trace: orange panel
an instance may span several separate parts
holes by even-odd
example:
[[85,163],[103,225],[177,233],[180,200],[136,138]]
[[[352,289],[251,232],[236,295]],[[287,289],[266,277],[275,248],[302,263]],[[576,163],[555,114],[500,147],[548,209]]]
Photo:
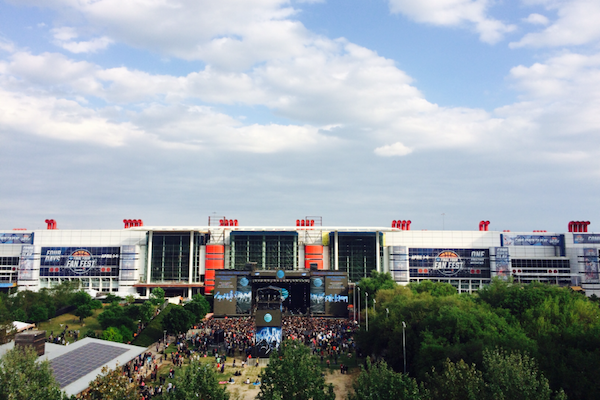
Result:
[[321,255],[321,259],[322,258],[323,252],[323,246],[321,245],[306,245],[305,248],[305,254],[317,255]]
[[209,254],[224,254],[224,245],[206,245],[206,253]]
[[223,269],[224,267],[224,260],[206,260],[205,266],[207,270],[210,269]]
[[208,280],[214,280],[215,276],[215,271],[213,270],[206,270],[205,275],[205,281]]

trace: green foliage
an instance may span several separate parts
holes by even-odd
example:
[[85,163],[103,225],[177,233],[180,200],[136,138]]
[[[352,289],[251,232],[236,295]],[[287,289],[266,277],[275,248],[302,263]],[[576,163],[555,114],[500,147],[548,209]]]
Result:
[[25,321],[28,319],[27,314],[24,309],[18,308],[14,310],[13,309],[12,316],[13,321],[20,321],[24,322]]
[[36,362],[37,356],[32,348],[21,349],[20,347],[9,351],[0,358],[0,400],[60,400],[69,398],[60,390],[53,376],[49,361]]
[[142,323],[146,323],[150,321],[151,320],[154,313],[154,307],[150,301],[145,301],[140,307],[140,319]]
[[373,365],[367,358],[367,368],[361,367],[361,372],[357,379],[353,385],[354,393],[348,396],[348,400],[367,400],[375,398],[379,400],[424,400],[429,398],[427,391],[424,387],[420,387],[415,380],[407,375],[396,373],[388,367],[385,362],[380,362]]
[[79,306],[78,306],[74,313],[75,316],[79,317],[80,323],[83,323],[83,320],[93,315],[93,312],[89,304],[84,304]]
[[482,372],[478,370],[474,364],[470,365],[461,360],[456,363],[452,362],[447,358],[442,371],[443,372],[437,373],[434,367],[432,373],[427,375],[427,386],[431,393],[433,399],[440,400],[484,400],[486,395],[486,386]]
[[92,300],[92,298],[90,294],[84,291],[77,291],[79,292],[75,292],[72,296],[71,304],[75,306],[76,307],[78,307],[82,305],[89,305],[89,304]]
[[123,341],[123,336],[118,328],[114,327],[109,327],[103,331],[101,335],[101,339],[116,342],[122,343]]
[[184,305],[185,309],[190,312],[194,315],[194,321],[197,322],[203,319],[210,310],[210,306],[207,300],[201,294],[197,294],[193,296],[192,300]]
[[164,317],[170,313],[171,309],[176,306],[170,303],[161,313],[156,316],[140,334],[133,340],[132,344],[140,346],[147,347],[154,343],[163,337],[163,332],[162,321]]
[[89,305],[92,310],[101,309],[103,308],[102,302],[99,300],[94,300],[90,301]]
[[317,400],[334,400],[335,396],[332,385],[325,385],[325,380],[317,358],[313,356],[307,347],[296,341],[286,340],[281,344],[280,349],[272,354],[269,364],[262,372],[260,391],[256,399],[263,400],[285,400],[289,399],[302,400],[312,399]]
[[133,383],[129,383],[129,379],[121,373],[118,367],[114,370],[110,370],[105,366],[102,370],[102,374],[97,377],[89,386],[89,390],[81,395],[81,400],[135,400],[139,398],[135,385]]
[[151,303],[155,305],[159,305],[165,302],[165,292],[162,288],[158,287],[157,287],[152,290],[150,297],[150,299]]
[[397,285],[395,281],[392,278],[390,273],[380,273],[375,270],[371,271],[371,277],[366,278],[362,278],[358,284],[362,298],[361,302],[366,299],[365,293],[368,293],[369,301],[369,306],[373,306],[373,299],[377,291],[381,289],[394,289]]
[[43,305],[37,305],[35,304],[30,307],[29,311],[29,315],[27,321],[30,322],[37,323],[48,320],[49,315],[48,314],[48,309]]
[[125,296],[125,301],[129,304],[133,304],[135,300],[135,298],[132,294]]
[[108,293],[106,296],[105,300],[102,301],[109,304],[110,304],[114,302],[118,302],[117,303],[123,300],[123,298],[115,295],[111,293]]
[[499,349],[493,350],[485,350],[484,355],[483,364],[485,372],[484,376],[487,382],[490,394],[490,399],[505,400],[527,400],[531,399],[542,400],[550,400],[552,392],[548,381],[538,369],[537,364],[534,359],[525,354],[518,352],[511,352],[509,353]]
[[424,293],[428,293],[435,297],[439,297],[455,295],[457,294],[457,290],[451,284],[442,282],[433,282],[428,280],[424,280],[420,282],[412,282],[408,285],[411,290],[416,294]]
[[209,363],[201,363],[197,360],[192,360],[188,368],[183,370],[177,374],[173,383],[176,389],[168,393],[164,393],[162,397],[167,400],[185,400],[198,398],[208,400],[229,400],[229,394],[224,387],[220,386],[218,378],[214,370]]
[[195,318],[193,314],[182,307],[182,306],[177,305],[172,308],[168,314],[163,318],[162,322],[163,328],[167,330],[167,332],[172,333],[177,333],[186,332],[192,325]]
[[124,325],[129,329],[133,331],[136,326],[135,322],[129,316],[125,315],[124,308],[120,306],[116,303],[112,303],[110,306],[106,307],[102,313],[98,316],[98,320],[102,328],[106,329],[110,326],[115,327]]

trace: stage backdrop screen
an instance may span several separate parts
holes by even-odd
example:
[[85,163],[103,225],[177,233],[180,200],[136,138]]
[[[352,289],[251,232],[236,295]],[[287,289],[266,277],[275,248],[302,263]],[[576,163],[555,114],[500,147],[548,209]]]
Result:
[[348,281],[347,276],[343,276],[325,276],[325,312],[327,315],[340,316],[348,316]]
[[215,278],[214,299],[214,311],[215,315],[232,315],[236,314],[236,298],[235,294],[237,287],[237,275],[217,275]]
[[267,326],[263,327],[256,327],[256,342],[257,356],[261,358],[266,358],[270,357],[271,353],[277,349],[278,349],[282,341],[282,331],[281,327],[274,327]]

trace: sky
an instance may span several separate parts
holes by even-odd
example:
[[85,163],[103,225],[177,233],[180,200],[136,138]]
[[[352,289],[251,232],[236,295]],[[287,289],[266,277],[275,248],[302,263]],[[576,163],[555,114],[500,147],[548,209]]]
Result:
[[591,221],[590,230],[600,221],[600,1],[594,0],[145,0],[0,0],[0,205],[0,229],[44,229],[44,219],[56,219],[58,229],[121,229],[123,219],[142,219],[145,226],[205,226],[211,215],[239,220],[240,226],[291,226],[306,216],[322,218],[322,226],[385,227],[399,219],[412,221],[411,230],[477,230],[480,220],[490,220],[490,230],[565,232],[570,220]]

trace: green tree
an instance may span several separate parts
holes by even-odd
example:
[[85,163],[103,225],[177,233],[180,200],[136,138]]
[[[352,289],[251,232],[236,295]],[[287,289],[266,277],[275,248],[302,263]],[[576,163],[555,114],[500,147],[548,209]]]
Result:
[[548,381],[538,369],[537,364],[534,359],[525,354],[515,351],[509,352],[499,349],[484,351],[483,365],[485,371],[484,376],[488,384],[490,393],[490,399],[505,400],[550,400],[552,392]]
[[72,296],[71,304],[77,307],[81,306],[82,305],[88,305],[92,300],[92,298],[90,294],[84,291],[77,291],[79,292],[75,292]]
[[388,368],[387,364],[384,362],[373,364],[367,358],[367,368],[361,367],[361,372],[353,385],[354,393],[348,396],[348,400],[369,400],[375,398],[379,400],[424,400],[429,398],[427,390],[417,384],[416,380],[404,374],[399,374]]
[[257,400],[285,400],[289,399],[300,400],[331,400],[335,399],[332,385],[325,385],[325,380],[318,359],[311,355],[310,349],[298,341],[286,340],[280,346],[279,350],[275,352],[271,356],[269,364],[263,371],[261,375],[262,380]]
[[162,326],[170,333],[179,333],[186,332],[192,326],[194,318],[193,314],[186,310],[181,306],[173,306],[170,310],[164,317],[162,321]]
[[105,308],[103,312],[98,316],[98,320],[103,329],[107,329],[109,326],[116,327],[123,325],[129,329],[133,331],[136,327],[136,323],[132,319],[125,315],[124,308],[120,306],[116,303],[112,303],[112,304]]
[[0,400],[60,400],[68,398],[60,389],[54,378],[50,365],[48,361],[37,362],[37,355],[31,347],[26,347],[25,349],[17,348],[10,350],[0,358]]
[[93,315],[93,312],[89,304],[84,304],[79,306],[78,306],[74,313],[75,316],[79,317],[80,323],[83,323],[83,320]]
[[229,394],[224,387],[220,386],[218,382],[218,378],[213,368],[208,363],[202,363],[197,360],[192,360],[188,368],[185,369],[176,375],[174,383],[176,390],[163,394],[163,398],[167,400],[184,400],[197,398],[207,400],[229,400]]
[[373,306],[373,300],[376,292],[382,289],[394,289],[397,285],[393,279],[390,273],[380,273],[375,270],[371,271],[371,277],[363,278],[360,281],[358,285],[360,287],[360,291],[362,298],[361,302],[366,299],[365,293],[368,293],[369,302],[369,306]]
[[149,322],[152,318],[154,313],[154,307],[150,301],[145,301],[140,307],[140,321],[145,324]]
[[210,310],[210,306],[207,300],[201,294],[197,294],[193,296],[192,300],[184,305],[184,308],[192,313],[195,317],[195,321],[199,321],[203,319]]
[[114,370],[110,370],[105,366],[102,370],[102,374],[97,377],[89,386],[89,390],[85,392],[81,395],[81,399],[86,400],[135,400],[139,398],[135,385],[129,382],[129,380],[126,376],[122,374],[118,367]]
[[430,293],[432,296],[437,297],[449,296],[457,294],[457,290],[451,284],[442,282],[433,282],[429,280],[424,280],[420,282],[412,282],[408,285],[411,290],[418,294],[423,293]]
[[32,305],[29,310],[29,315],[27,320],[30,322],[36,323],[48,320],[48,310],[45,306],[40,304],[41,305]]
[[433,368],[432,373],[427,375],[427,386],[433,399],[440,400],[482,400],[486,399],[486,384],[483,378],[482,372],[476,368],[475,364],[469,365],[462,360],[455,363],[446,358],[443,370],[438,372]]
[[114,327],[109,327],[103,331],[101,335],[101,339],[116,342],[122,343],[123,341],[123,336],[118,328]]
[[150,296],[150,301],[155,305],[159,305],[165,302],[165,292],[162,288],[158,287],[157,287],[152,290],[152,292]]
[[133,304],[135,300],[135,298],[132,294],[125,296],[125,300],[127,304]]

